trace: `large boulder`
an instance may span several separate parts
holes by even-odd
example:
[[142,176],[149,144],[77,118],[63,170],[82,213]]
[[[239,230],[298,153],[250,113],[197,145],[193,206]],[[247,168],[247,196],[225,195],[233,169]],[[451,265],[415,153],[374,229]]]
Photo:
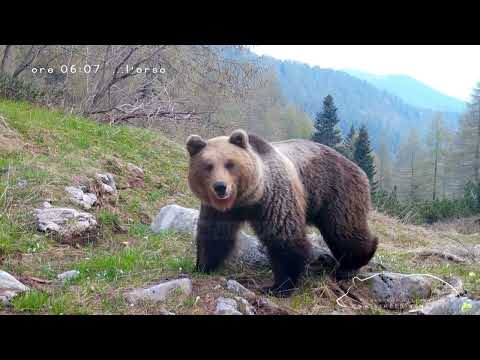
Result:
[[172,230],[181,232],[194,233],[196,229],[197,220],[200,212],[198,210],[186,208],[174,204],[172,205],[168,205],[160,209],[160,211],[153,221],[150,227],[153,232],[158,233],[168,230]]
[[85,212],[81,212],[70,208],[58,208],[53,207],[49,208],[35,209],[35,219],[38,230],[53,234],[60,242],[69,244],[90,242],[96,239],[97,235],[97,221],[93,215]]
[[4,271],[0,270],[0,303],[7,304],[14,297],[18,294],[29,290],[29,288],[23,284],[10,274]]
[[371,298],[380,305],[388,309],[395,310],[407,310],[415,300],[422,299],[426,299],[431,296],[433,291],[431,279],[424,276],[385,272],[372,277],[365,282],[369,290]]

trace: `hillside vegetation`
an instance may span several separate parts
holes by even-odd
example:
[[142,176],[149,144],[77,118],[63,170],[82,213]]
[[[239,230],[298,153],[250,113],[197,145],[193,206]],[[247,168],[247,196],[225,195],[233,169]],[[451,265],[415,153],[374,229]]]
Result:
[[[112,126],[25,103],[0,100],[0,269],[12,274],[33,290],[13,298],[11,306],[0,306],[0,313],[71,314],[157,314],[165,309],[178,314],[212,314],[214,298],[229,293],[219,285],[225,278],[241,280],[252,285],[254,291],[272,278],[269,269],[259,271],[227,269],[208,276],[194,273],[194,254],[191,236],[169,231],[154,235],[148,226],[162,206],[174,203],[187,207],[198,208],[199,204],[187,187],[187,154],[182,145],[168,140],[158,132],[126,126]],[[143,169],[145,176],[143,186],[122,188],[114,199],[89,210],[98,220],[100,233],[96,242],[73,246],[59,243],[53,238],[36,230],[31,211],[48,199],[54,206],[76,207],[67,198],[64,188],[101,172],[114,171],[115,159],[134,164]],[[371,213],[371,226],[380,239],[380,247],[373,261],[391,271],[409,273],[420,272],[459,277],[472,297],[480,298],[480,266],[476,263],[451,263],[438,260],[422,261],[410,251],[434,246],[473,246],[480,243],[480,233],[461,234],[453,227],[437,229],[408,225],[376,213]],[[339,307],[335,300],[345,291],[327,276],[310,277],[292,298],[286,299],[270,299],[295,313],[322,314],[334,311],[361,313],[390,313],[366,299],[361,305],[350,299],[347,309]],[[122,295],[126,290],[181,276],[186,274],[193,280],[193,294],[187,297],[174,297],[161,306],[147,303],[130,307]],[[57,274],[73,268],[81,272],[78,277],[63,284],[56,282]],[[126,180],[120,171],[114,175],[118,184]]]

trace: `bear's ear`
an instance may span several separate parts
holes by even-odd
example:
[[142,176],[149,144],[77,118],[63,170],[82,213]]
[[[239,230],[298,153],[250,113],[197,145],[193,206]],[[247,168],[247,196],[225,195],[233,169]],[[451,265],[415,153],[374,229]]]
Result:
[[248,135],[245,130],[239,129],[233,132],[230,136],[229,141],[233,144],[241,147],[245,149],[247,148],[249,144]]
[[187,139],[186,143],[186,147],[191,157],[192,156],[193,156],[203,149],[207,144],[200,136],[196,135],[190,135]]

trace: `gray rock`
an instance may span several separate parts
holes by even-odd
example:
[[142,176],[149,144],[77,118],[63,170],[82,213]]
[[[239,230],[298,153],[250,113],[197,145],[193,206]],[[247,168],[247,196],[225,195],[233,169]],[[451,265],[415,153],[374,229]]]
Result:
[[241,284],[234,280],[228,280],[226,285],[227,289],[246,299],[251,300],[255,299],[256,296],[255,293],[250,290],[246,288]]
[[134,304],[140,301],[144,301],[161,302],[167,299],[174,291],[178,291],[188,296],[192,293],[192,283],[190,279],[186,278],[182,278],[161,283],[157,285],[147,288],[135,289],[125,294],[125,297],[127,301]]
[[[386,308],[394,310],[404,310],[410,307],[410,304],[417,299],[424,299],[429,298],[432,294],[432,279],[421,276],[413,276],[397,273],[385,272],[366,281],[371,296],[374,301]],[[372,274],[365,274],[367,276]]]
[[247,264],[251,266],[267,266],[270,264],[267,253],[265,248],[255,236],[248,235],[244,231],[240,231],[238,235],[238,239],[236,245],[231,254],[228,260],[229,263],[234,264]]
[[23,179],[17,182],[17,187],[21,189],[26,188],[29,184],[27,180]]
[[68,242],[73,238],[80,238],[84,235],[90,236],[91,232],[96,228],[97,224],[95,217],[91,214],[77,211],[77,210],[69,208],[44,208],[42,209],[35,209],[35,218],[38,230],[45,232],[51,232],[60,236],[64,240]]
[[174,204],[168,205],[162,208],[151,224],[151,230],[156,233],[158,233],[167,230],[173,230],[181,232],[193,233],[196,231],[196,227],[199,211],[194,209],[185,208]]
[[50,202],[46,201],[45,200],[42,204],[43,208],[52,208],[52,206]]
[[473,300],[467,297],[458,297],[452,294],[429,303],[418,309],[414,309],[409,313],[424,315],[480,315],[480,301]]
[[77,270],[70,270],[57,275],[57,278],[62,281],[65,282],[69,280],[71,280],[79,276],[80,274],[81,273]]
[[219,297],[217,300],[216,308],[214,314],[217,315],[243,315],[238,309],[238,305],[236,301],[233,299],[229,298]]
[[96,174],[96,178],[101,186],[102,186],[102,190],[106,193],[114,195],[117,193],[117,188],[114,179],[113,175],[109,173],[105,173],[107,174]]
[[70,196],[70,200],[75,204],[81,207],[86,210],[88,210],[97,202],[97,198],[95,194],[91,193],[85,193],[82,189],[70,186],[66,187],[65,186],[65,190]]
[[433,249],[438,251],[445,252],[455,255],[460,258],[463,258],[468,260],[473,261],[480,259],[480,244],[475,245],[465,244],[449,244],[441,248]]
[[247,300],[241,297],[235,297],[235,299],[239,305],[239,309],[242,314],[249,315],[254,315],[256,314],[256,310],[255,309]]
[[10,300],[18,294],[29,290],[29,288],[23,284],[10,274],[4,271],[0,270],[0,302],[4,304],[8,304]]
[[433,296],[441,297],[453,294],[456,295],[463,295],[465,291],[464,285],[462,280],[460,278],[454,277],[443,277],[443,280],[447,282],[449,285],[442,283],[439,287],[435,287]]

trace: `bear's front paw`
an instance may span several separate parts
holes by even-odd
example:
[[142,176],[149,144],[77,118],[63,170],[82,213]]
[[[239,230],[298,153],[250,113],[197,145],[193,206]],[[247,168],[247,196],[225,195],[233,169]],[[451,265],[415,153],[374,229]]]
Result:
[[261,292],[266,295],[270,295],[281,298],[285,298],[291,296],[295,290],[296,288],[292,286],[284,285],[273,285],[273,286],[261,288]]
[[205,264],[197,264],[195,268],[195,272],[199,273],[203,273],[208,274],[215,270],[211,267]]

